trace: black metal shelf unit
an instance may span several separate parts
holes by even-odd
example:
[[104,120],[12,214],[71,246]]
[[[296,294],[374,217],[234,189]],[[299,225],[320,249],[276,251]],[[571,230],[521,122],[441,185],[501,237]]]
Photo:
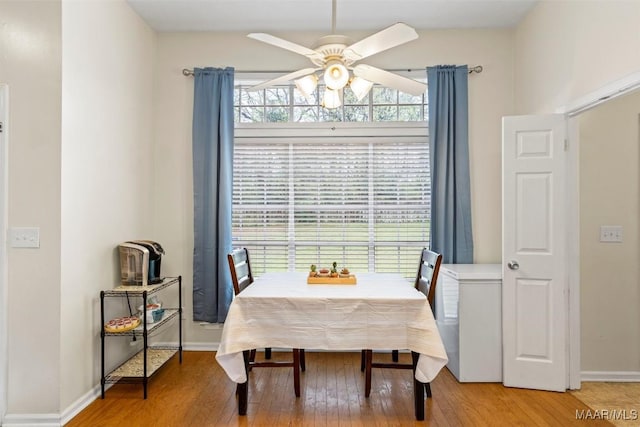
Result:
[[[142,382],[145,400],[147,396],[147,387],[149,378],[177,353],[179,354],[179,362],[182,363],[182,277],[163,278],[161,283],[146,286],[122,285],[110,290],[104,290],[100,292],[101,319],[101,398],[105,399],[105,385],[110,383],[123,382]],[[161,320],[148,325],[146,315],[142,315],[141,324],[134,329],[122,332],[106,332],[105,327],[105,298],[114,297],[142,297],[142,307],[147,307],[147,300],[151,295],[177,284],[178,288],[178,308],[164,308],[165,312]],[[115,369],[109,372],[105,371],[105,358],[106,342],[105,337],[122,337],[124,336],[135,337],[143,337],[143,348]],[[155,346],[149,345],[149,338],[154,332],[158,332],[173,319],[178,318],[179,337],[177,346]]]

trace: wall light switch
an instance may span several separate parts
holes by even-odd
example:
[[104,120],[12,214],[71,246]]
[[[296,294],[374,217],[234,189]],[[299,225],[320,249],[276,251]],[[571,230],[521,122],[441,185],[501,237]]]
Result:
[[40,248],[39,233],[39,227],[14,227],[9,230],[11,247],[18,248]]
[[604,226],[600,226],[600,242],[622,242],[622,226],[608,226],[602,225]]

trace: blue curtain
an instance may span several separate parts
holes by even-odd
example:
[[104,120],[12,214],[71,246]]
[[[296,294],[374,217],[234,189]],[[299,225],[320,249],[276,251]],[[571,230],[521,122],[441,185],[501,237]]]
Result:
[[194,220],[193,289],[193,320],[219,323],[225,320],[233,295],[233,290],[226,255],[232,248],[232,231],[231,226],[233,173],[233,141],[234,137],[233,102],[234,68],[208,68],[194,70],[194,100],[192,138],[193,160]]
[[469,160],[468,135],[468,66],[436,66],[427,68],[428,87],[430,156],[432,185],[431,198],[431,250],[443,254],[443,263],[473,263],[473,248],[471,214]]

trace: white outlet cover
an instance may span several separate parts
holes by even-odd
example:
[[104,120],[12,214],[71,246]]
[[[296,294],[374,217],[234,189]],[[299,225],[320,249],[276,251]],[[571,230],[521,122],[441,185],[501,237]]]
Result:
[[9,233],[10,245],[14,248],[40,248],[39,231],[39,227],[14,227],[9,229]]
[[623,241],[622,236],[623,229],[622,226],[616,225],[601,225],[600,228],[600,242],[610,242],[619,243]]

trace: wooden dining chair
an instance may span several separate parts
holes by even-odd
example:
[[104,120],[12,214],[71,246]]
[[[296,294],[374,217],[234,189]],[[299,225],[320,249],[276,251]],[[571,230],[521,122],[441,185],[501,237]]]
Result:
[[[248,371],[253,368],[270,367],[292,367],[294,372],[294,386],[296,398],[300,396],[300,370],[305,371],[304,350],[298,349],[293,349],[293,360],[283,361],[271,361],[271,348],[265,348],[265,361],[256,361],[256,350],[252,349],[244,352]],[[254,281],[251,269],[248,250],[245,248],[238,248],[227,254],[227,257],[235,295],[237,295],[251,285]]]
[[[425,248],[422,251],[415,284],[415,288],[425,294],[432,310],[435,316],[434,302],[435,304],[435,292],[439,270],[442,260],[442,255]],[[412,363],[398,363],[398,350],[393,350],[393,356],[392,363],[373,362],[373,351],[370,349],[367,350],[362,350],[361,370],[365,371],[365,397],[369,397],[371,388],[371,382],[372,368],[406,369],[410,369],[414,370],[417,363],[418,354],[412,352]],[[431,392],[430,383],[425,383],[425,390],[428,398],[432,396]]]

